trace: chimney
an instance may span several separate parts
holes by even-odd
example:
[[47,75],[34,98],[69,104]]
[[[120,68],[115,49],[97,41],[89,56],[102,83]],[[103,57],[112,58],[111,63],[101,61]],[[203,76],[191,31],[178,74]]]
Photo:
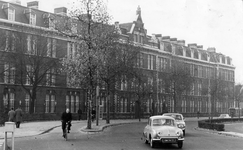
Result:
[[155,36],[160,42],[162,39],[162,34],[155,34]]
[[8,2],[16,4],[21,5],[21,0],[11,0]]
[[210,47],[206,50],[209,52],[215,53],[216,51],[217,50],[213,47]]
[[55,14],[60,14],[58,15],[66,16],[67,14],[67,8],[65,7],[58,7],[60,8],[55,8],[54,11]]
[[40,2],[36,1],[31,1],[33,2],[28,2],[27,5],[28,8],[38,9],[38,3]]
[[170,41],[170,36],[163,36],[162,39],[164,41]]
[[203,45],[198,45],[197,47],[198,49],[203,50]]
[[169,40],[173,43],[177,43],[177,38],[172,38]]
[[188,47],[191,48],[197,48],[197,44],[195,43],[191,43],[193,44],[188,44]]
[[185,40],[179,40],[176,42],[180,45],[185,46]]

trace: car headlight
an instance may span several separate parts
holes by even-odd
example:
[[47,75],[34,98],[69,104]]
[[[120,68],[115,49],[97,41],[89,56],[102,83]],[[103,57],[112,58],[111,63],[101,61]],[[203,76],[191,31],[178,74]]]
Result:
[[178,128],[182,128],[186,127],[182,124],[178,124],[178,126],[177,124]]
[[157,132],[157,136],[158,134],[159,136],[163,133],[161,132]]

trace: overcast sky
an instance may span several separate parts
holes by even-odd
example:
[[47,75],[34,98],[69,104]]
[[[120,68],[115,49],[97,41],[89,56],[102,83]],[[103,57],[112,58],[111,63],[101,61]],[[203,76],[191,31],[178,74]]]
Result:
[[[142,14],[142,18],[149,35],[153,33],[160,34],[181,40],[185,40],[186,44],[193,43],[197,43],[198,45],[202,45],[205,50],[209,47],[215,47],[217,52],[229,56],[233,59],[233,63],[236,68],[236,73],[235,77],[236,83],[240,82],[243,83],[243,0],[104,0],[108,5],[109,14],[113,17],[113,22],[118,21],[122,23],[135,21],[136,11],[138,4],[141,8]],[[39,0],[39,9],[44,11],[53,12],[54,8],[64,6],[68,8],[72,7],[72,0]],[[26,6],[26,2],[32,0],[21,0],[22,5]]]

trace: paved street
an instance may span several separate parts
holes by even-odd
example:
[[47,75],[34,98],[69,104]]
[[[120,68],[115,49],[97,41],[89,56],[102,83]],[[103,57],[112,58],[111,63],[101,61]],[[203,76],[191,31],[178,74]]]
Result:
[[[71,132],[69,135],[69,139],[70,140],[66,141],[62,138],[61,129],[60,127],[55,128],[49,132],[41,135],[28,137],[18,138],[15,139],[15,144],[16,150],[144,150],[151,149],[148,145],[144,144],[141,139],[142,131],[145,125],[144,121],[141,123],[137,123],[127,124],[106,128],[103,132],[94,133],[90,133],[82,132],[81,128],[79,123],[73,124]],[[195,127],[197,127],[197,121],[188,119],[187,124],[187,128],[185,140],[184,144],[183,149],[194,150],[205,150],[203,149],[212,150],[242,150],[242,138],[220,135],[213,132],[208,132],[201,130],[195,130]],[[166,145],[162,146],[158,145],[155,149],[177,149],[177,145]]]

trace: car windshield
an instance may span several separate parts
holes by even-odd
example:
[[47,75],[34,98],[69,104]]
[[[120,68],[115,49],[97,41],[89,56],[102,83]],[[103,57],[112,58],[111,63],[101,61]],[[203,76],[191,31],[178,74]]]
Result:
[[153,126],[166,126],[164,125],[170,126],[174,126],[174,120],[170,119],[154,119],[153,122]]
[[168,116],[172,117],[176,120],[182,120],[182,116],[181,115],[177,115],[171,114],[169,115],[165,115]]

